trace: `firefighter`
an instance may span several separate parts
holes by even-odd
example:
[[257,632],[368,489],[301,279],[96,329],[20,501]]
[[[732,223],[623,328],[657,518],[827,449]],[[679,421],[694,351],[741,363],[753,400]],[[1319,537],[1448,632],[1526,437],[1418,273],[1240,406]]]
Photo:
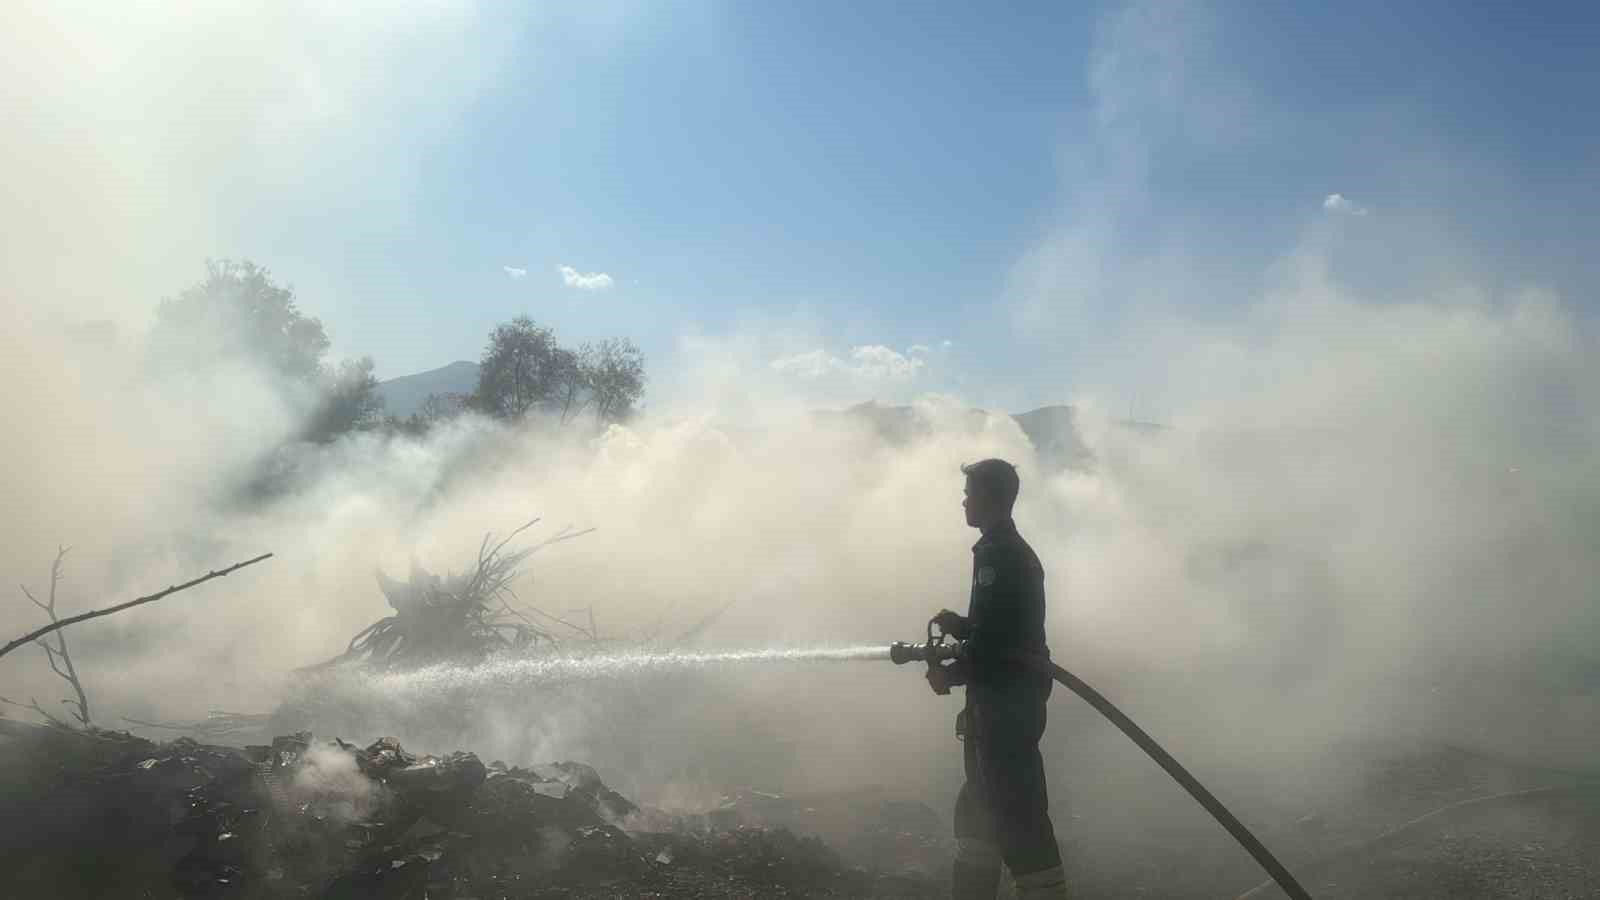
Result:
[[935,618],[938,625],[962,644],[958,659],[928,672],[928,679],[937,694],[957,684],[966,686],[966,704],[957,719],[957,732],[963,739],[965,779],[956,803],[954,825],[959,848],[951,876],[954,900],[996,897],[1002,864],[1011,872],[1019,898],[1067,897],[1060,856],[1048,810],[1048,798],[1039,742],[1043,734],[1052,680],[1013,661],[1018,654],[1048,655],[1044,632],[1045,612],[1044,571],[1036,554],[1018,532],[1011,513],[1021,485],[1015,467],[1000,459],[988,459],[961,467],[966,479],[964,507],[968,526],[980,529],[981,537],[973,547],[973,573],[969,608],[966,617],[945,609]]

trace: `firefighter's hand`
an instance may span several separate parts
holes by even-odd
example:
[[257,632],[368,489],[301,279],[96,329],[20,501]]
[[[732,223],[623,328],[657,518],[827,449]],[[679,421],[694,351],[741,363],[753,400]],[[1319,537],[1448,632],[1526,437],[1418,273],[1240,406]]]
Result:
[[925,677],[934,693],[941,696],[950,694],[950,682],[944,666],[930,666]]
[[943,609],[932,620],[943,632],[959,640],[965,637],[968,627],[968,619],[948,609]]

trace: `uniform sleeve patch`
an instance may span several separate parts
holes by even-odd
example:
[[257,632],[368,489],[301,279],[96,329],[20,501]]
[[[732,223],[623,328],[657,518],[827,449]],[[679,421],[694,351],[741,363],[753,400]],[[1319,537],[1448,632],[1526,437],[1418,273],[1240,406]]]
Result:
[[984,566],[979,568],[976,574],[977,585],[986,587],[994,584],[996,577],[996,573],[994,568],[990,566]]

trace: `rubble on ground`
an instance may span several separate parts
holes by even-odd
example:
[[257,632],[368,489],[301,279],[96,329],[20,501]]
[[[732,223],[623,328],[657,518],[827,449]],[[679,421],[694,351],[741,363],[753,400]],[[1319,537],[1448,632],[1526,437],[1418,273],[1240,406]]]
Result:
[[854,866],[819,840],[759,822],[762,816],[806,815],[774,794],[765,813],[737,796],[709,815],[677,816],[639,807],[606,786],[594,768],[573,761],[526,767],[484,762],[468,751],[435,756],[413,754],[389,737],[363,747],[302,732],[244,748],[209,746],[185,737],[162,745],[119,732],[78,733],[6,722],[0,735],[0,797],[9,811],[0,827],[0,893],[14,897],[379,898],[386,900],[537,897],[913,897],[937,893],[936,882],[916,875],[875,873]]
[[746,789],[723,797],[720,805],[703,816],[708,829],[729,830],[744,827],[779,828],[822,838],[830,846],[837,847],[848,863],[881,872],[942,879],[956,850],[950,831],[937,812],[923,802],[905,799],[878,788],[869,787],[831,793],[791,796]]

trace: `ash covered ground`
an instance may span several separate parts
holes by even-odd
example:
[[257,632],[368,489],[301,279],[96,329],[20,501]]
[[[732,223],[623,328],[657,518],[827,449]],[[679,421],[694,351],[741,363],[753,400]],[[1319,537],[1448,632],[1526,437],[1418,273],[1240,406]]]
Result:
[[857,833],[849,845],[878,857],[874,872],[855,866],[820,840],[782,828],[748,824],[770,806],[792,815],[797,809],[778,796],[734,796],[717,809],[687,817],[639,807],[607,787],[593,768],[565,761],[525,769],[460,751],[443,757],[416,757],[391,738],[362,747],[300,733],[257,746],[223,747],[183,739],[159,745],[129,735],[76,733],[6,722],[3,750],[6,801],[3,853],[7,897],[368,897],[372,898],[575,897],[925,896],[937,888],[913,860],[932,811],[865,796],[835,800],[833,814]]
[[[413,754],[392,737],[357,745],[304,732],[236,747],[184,738],[158,744],[126,733],[75,730],[0,721],[0,865],[6,897],[289,898],[939,897],[953,848],[942,815],[923,802],[877,788],[793,796],[747,788],[730,792],[698,812],[672,812],[636,803],[610,788],[597,770],[577,761],[515,766],[462,751],[436,756]],[[1319,898],[1592,897],[1600,890],[1600,869],[1591,850],[1600,836],[1600,783],[1579,774],[1540,770],[1461,749],[1392,746],[1346,749],[1385,761],[1357,792],[1292,821],[1252,802],[1245,814]],[[1198,830],[1181,815],[1151,816],[1122,835],[1075,825],[1098,806],[1093,796],[1061,805],[1079,810],[1061,831],[1075,897],[1213,897],[1242,896],[1262,876],[1219,830]],[[1281,896],[1261,888],[1250,897]]]

